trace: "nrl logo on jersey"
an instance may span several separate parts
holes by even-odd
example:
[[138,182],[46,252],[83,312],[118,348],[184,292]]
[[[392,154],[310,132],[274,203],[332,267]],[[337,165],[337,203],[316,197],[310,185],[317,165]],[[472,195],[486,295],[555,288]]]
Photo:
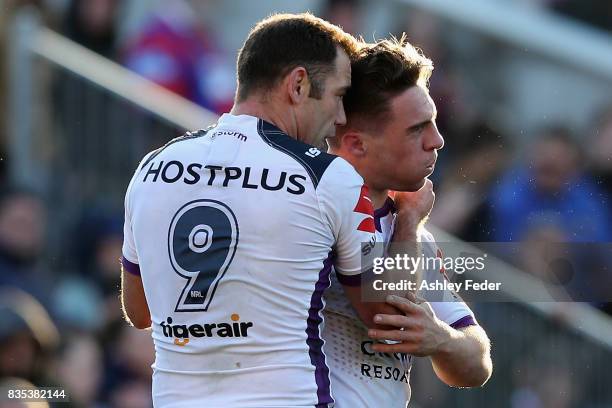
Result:
[[253,326],[253,322],[241,322],[239,314],[232,314],[230,318],[232,322],[209,323],[188,325],[182,324],[173,324],[173,319],[169,316],[165,322],[158,323],[161,326],[163,335],[169,338],[174,338],[174,344],[180,346],[184,346],[188,344],[191,337],[199,338],[204,337],[237,337],[244,338],[248,337],[248,329]]

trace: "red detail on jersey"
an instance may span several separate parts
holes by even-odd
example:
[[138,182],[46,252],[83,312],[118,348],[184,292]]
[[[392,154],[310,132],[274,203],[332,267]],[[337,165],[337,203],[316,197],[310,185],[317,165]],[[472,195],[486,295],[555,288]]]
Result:
[[363,231],[371,233],[375,233],[376,230],[375,225],[374,218],[370,217],[368,217],[361,222],[357,229],[361,231]]
[[369,191],[367,186],[363,185],[360,192],[360,196],[356,206],[353,211],[356,212],[368,215],[373,217],[374,211],[373,205],[371,200],[369,197]]
[[375,233],[376,229],[374,219],[374,210],[372,202],[369,196],[369,191],[367,186],[363,185],[361,189],[359,198],[357,203],[353,211],[359,213],[369,216],[362,221],[357,228],[358,230],[370,233]]

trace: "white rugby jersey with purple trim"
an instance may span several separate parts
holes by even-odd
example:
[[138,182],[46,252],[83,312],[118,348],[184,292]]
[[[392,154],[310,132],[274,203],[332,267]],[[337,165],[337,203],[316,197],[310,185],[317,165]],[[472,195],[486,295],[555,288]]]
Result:
[[[324,348],[330,370],[332,392],[337,408],[367,408],[371,407],[404,408],[409,400],[411,392],[409,381],[413,357],[402,353],[387,354],[374,352],[371,347],[374,342],[367,334],[367,330],[348,301],[338,280],[350,285],[352,279],[343,277],[332,272],[332,284],[324,296],[326,306],[324,311],[325,325],[323,332]],[[455,328],[459,328],[476,324],[473,314],[467,305],[458,299],[451,291],[422,293],[422,297],[431,302],[432,308],[438,318]],[[393,200],[389,197],[383,207],[375,211],[375,223],[377,231],[377,241],[388,243],[393,231],[395,217]],[[422,228],[419,233],[419,239],[422,243],[422,250],[425,257],[441,257],[433,235]],[[423,270],[423,278],[429,282],[442,281],[444,276],[439,269]]]
[[126,270],[141,275],[151,315],[156,354],[153,379],[153,394],[156,407],[200,406],[215,407],[313,406],[326,407],[332,403],[329,375],[320,334],[323,304],[322,293],[330,285],[331,251],[335,253],[337,273],[353,276],[362,272],[362,242],[376,241],[373,211],[362,179],[348,162],[293,139],[271,124],[251,116],[225,114],[214,128],[186,135],[147,155],[137,170],[126,192],[123,263]]

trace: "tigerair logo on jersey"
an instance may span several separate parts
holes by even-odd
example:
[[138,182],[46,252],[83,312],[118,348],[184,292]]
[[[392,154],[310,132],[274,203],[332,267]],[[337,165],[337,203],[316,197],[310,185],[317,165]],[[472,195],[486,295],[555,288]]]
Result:
[[253,327],[253,322],[241,322],[239,314],[233,314],[230,316],[231,322],[224,322],[186,325],[184,324],[173,324],[173,319],[169,316],[165,322],[161,322],[160,325],[164,336],[170,338],[174,338],[174,344],[178,346],[184,346],[188,344],[193,336],[194,338],[209,337],[221,337],[225,338],[229,337],[244,338],[248,337],[248,329]]

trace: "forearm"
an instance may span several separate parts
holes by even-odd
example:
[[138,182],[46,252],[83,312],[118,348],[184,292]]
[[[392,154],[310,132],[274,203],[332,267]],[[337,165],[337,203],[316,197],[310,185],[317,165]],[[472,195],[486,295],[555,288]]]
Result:
[[121,305],[125,320],[138,329],[145,329],[151,327],[151,320],[150,313],[140,278],[133,275],[125,271],[122,266],[121,273]]
[[[410,290],[401,291],[397,290],[393,291],[389,290],[385,291],[384,295],[393,295],[405,297],[407,291],[415,295],[422,275],[420,264],[411,261],[417,261],[421,254],[421,247],[417,237],[417,231],[419,227],[419,222],[415,220],[406,220],[403,222],[396,222],[392,240],[384,257],[402,261],[400,262],[395,262],[394,268],[386,268],[381,277],[385,282],[401,282],[409,281],[413,285]],[[402,213],[398,213],[398,221],[402,217]]]
[[475,387],[484,385],[491,375],[492,371],[492,363],[490,355],[490,342],[484,330],[478,326],[470,326],[458,331],[446,325],[447,339],[440,346],[439,351],[431,355],[432,364],[438,378],[448,385],[458,387]]

